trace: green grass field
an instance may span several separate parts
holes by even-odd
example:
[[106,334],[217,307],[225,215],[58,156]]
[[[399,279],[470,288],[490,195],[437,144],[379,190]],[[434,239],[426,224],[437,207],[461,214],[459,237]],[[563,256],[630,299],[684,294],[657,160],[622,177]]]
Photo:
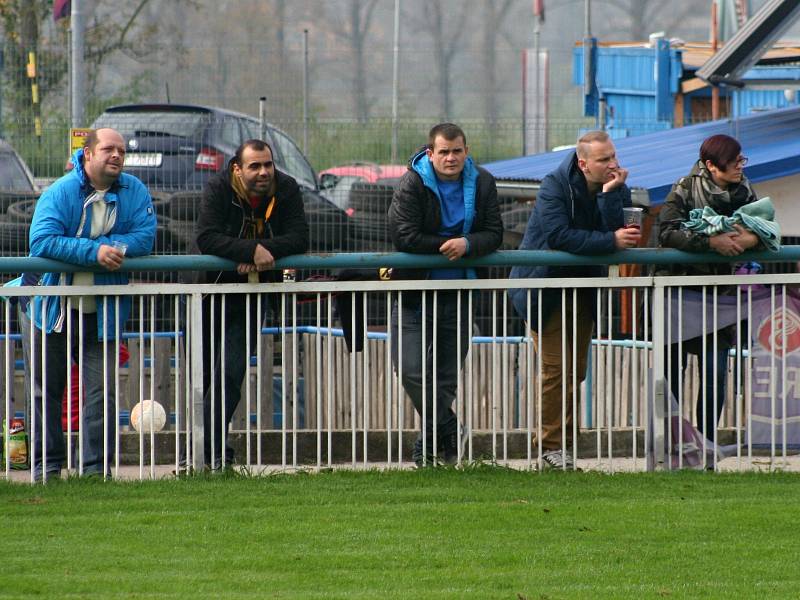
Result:
[[678,473],[605,475],[593,473],[531,473],[482,467],[458,471],[447,469],[381,472],[341,472],[248,478],[235,475],[135,483],[69,480],[45,487],[0,483],[0,598],[505,598],[515,600],[575,598],[800,598],[800,478],[796,475]]

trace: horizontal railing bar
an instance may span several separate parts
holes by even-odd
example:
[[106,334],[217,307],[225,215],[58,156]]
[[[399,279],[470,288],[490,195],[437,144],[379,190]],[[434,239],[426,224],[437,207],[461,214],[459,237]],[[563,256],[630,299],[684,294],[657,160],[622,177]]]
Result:
[[[450,262],[445,256],[402,253],[340,253],[295,255],[276,260],[275,269],[328,269],[351,268],[434,268],[441,267],[456,268],[523,265],[530,266],[546,265],[559,266],[633,264],[728,263],[732,258],[714,253],[692,253],[671,249],[635,248],[602,255],[579,255],[558,251],[536,250],[513,250],[499,251],[483,257],[462,259]],[[236,262],[207,255],[163,255],[125,259],[120,269],[125,272],[148,271],[231,271],[236,269]],[[41,272],[104,272],[104,267],[69,264],[49,259],[34,257],[2,257],[0,261],[0,273]],[[747,252],[735,257],[735,261],[787,262],[800,260],[800,246],[785,246],[777,252],[761,251]]]
[[378,292],[397,291],[410,292],[426,290],[488,290],[527,287],[560,289],[564,288],[625,287],[653,287],[653,277],[584,277],[582,278],[532,279],[415,280],[345,280],[260,283],[228,283],[190,284],[143,282],[135,282],[126,285],[104,286],[48,286],[8,287],[0,289],[0,297],[55,296],[127,296],[131,295],[152,296],[176,295],[183,296],[193,293],[220,295],[224,294],[281,293],[289,295],[295,293],[308,296],[319,293],[324,297],[329,293],[334,295],[355,292]]
[[145,296],[186,295],[192,293],[208,294],[267,293],[303,294],[308,295],[319,293],[323,295],[356,292],[370,292],[438,290],[497,290],[513,288],[531,288],[534,295],[536,289],[607,288],[643,288],[657,286],[697,286],[763,284],[800,284],[800,273],[779,273],[762,275],[676,276],[604,277],[587,277],[540,279],[412,280],[371,281],[353,280],[284,282],[270,283],[192,284],[136,282],[127,285],[105,286],[49,286],[7,287],[0,290],[0,297],[39,296],[109,296],[138,294]]
[[[123,332],[121,335],[122,339],[136,339],[141,338],[150,340],[152,337],[157,338],[168,338],[173,339],[177,336],[174,331],[158,331],[153,334],[149,332],[142,333],[142,334],[134,332]],[[0,332],[0,340],[4,340],[7,338],[13,341],[19,341],[22,339],[22,335],[18,333],[12,333],[7,336],[2,332]],[[177,337],[182,338],[184,335],[183,331],[179,331]]]

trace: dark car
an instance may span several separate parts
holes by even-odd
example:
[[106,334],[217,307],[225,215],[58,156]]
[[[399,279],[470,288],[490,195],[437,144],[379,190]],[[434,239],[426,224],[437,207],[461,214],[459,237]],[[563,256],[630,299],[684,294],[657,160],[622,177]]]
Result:
[[288,135],[267,123],[263,135],[258,121],[247,115],[218,108],[195,105],[157,104],[137,104],[110,107],[94,121],[92,128],[111,127],[120,132],[125,138],[127,149],[125,164],[126,171],[136,176],[152,189],[173,190],[200,189],[212,174],[220,170],[228,161],[242,142],[252,138],[265,139],[273,148],[275,165],[305,186],[316,189],[316,177],[309,163]]
[[6,256],[15,256],[26,255],[28,251],[28,231],[34,203],[40,192],[29,169],[22,158],[11,145],[0,139],[0,251]]
[[110,107],[93,122],[92,128],[110,127],[120,132],[126,141],[125,171],[141,179],[151,191],[160,219],[159,252],[183,253],[191,236],[203,186],[212,175],[225,167],[240,143],[253,138],[264,139],[272,146],[276,168],[294,177],[303,190],[305,208],[311,229],[311,251],[351,250],[350,220],[344,212],[319,193],[315,173],[305,156],[287,134],[270,124],[266,124],[263,133],[258,120],[247,115],[219,108],[195,105],[161,104],[136,104]]

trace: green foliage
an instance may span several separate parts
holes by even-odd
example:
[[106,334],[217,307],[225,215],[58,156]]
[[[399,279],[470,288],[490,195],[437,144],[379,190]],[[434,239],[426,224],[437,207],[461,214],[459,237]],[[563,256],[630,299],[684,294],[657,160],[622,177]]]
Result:
[[[14,146],[37,177],[52,178],[63,175],[70,148],[69,143],[70,116],[66,106],[62,109],[51,110],[43,117],[42,136],[36,136],[33,120],[19,117],[15,118],[10,116],[3,121],[3,132],[6,140]],[[110,96],[93,95],[88,98],[85,114],[87,126],[108,107],[117,104],[138,102],[149,93],[152,87],[152,75],[147,72],[133,79]]]
[[258,478],[227,476],[135,483],[72,480],[44,487],[0,483],[0,510],[4,516],[2,597],[106,597],[233,598],[521,598],[798,597],[800,580],[795,562],[800,546],[795,530],[797,474],[754,474],[662,473],[658,474],[532,473],[480,466],[462,471],[442,469],[283,475]]

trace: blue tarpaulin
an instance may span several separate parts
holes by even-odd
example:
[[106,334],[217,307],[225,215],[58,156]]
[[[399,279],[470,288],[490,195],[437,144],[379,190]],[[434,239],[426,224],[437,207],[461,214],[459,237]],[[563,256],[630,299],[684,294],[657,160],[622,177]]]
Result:
[[[651,205],[658,205],[664,201],[672,186],[679,178],[688,174],[697,158],[702,141],[712,135],[723,133],[737,138],[742,144],[742,153],[750,159],[745,169],[746,176],[755,183],[800,173],[800,106],[747,115],[736,120],[721,120],[633,137],[614,140],[620,163],[630,171],[628,181],[629,187],[647,189]],[[499,180],[531,182],[538,182],[559,165],[566,155],[575,150],[569,149],[494,162],[482,165]]]

